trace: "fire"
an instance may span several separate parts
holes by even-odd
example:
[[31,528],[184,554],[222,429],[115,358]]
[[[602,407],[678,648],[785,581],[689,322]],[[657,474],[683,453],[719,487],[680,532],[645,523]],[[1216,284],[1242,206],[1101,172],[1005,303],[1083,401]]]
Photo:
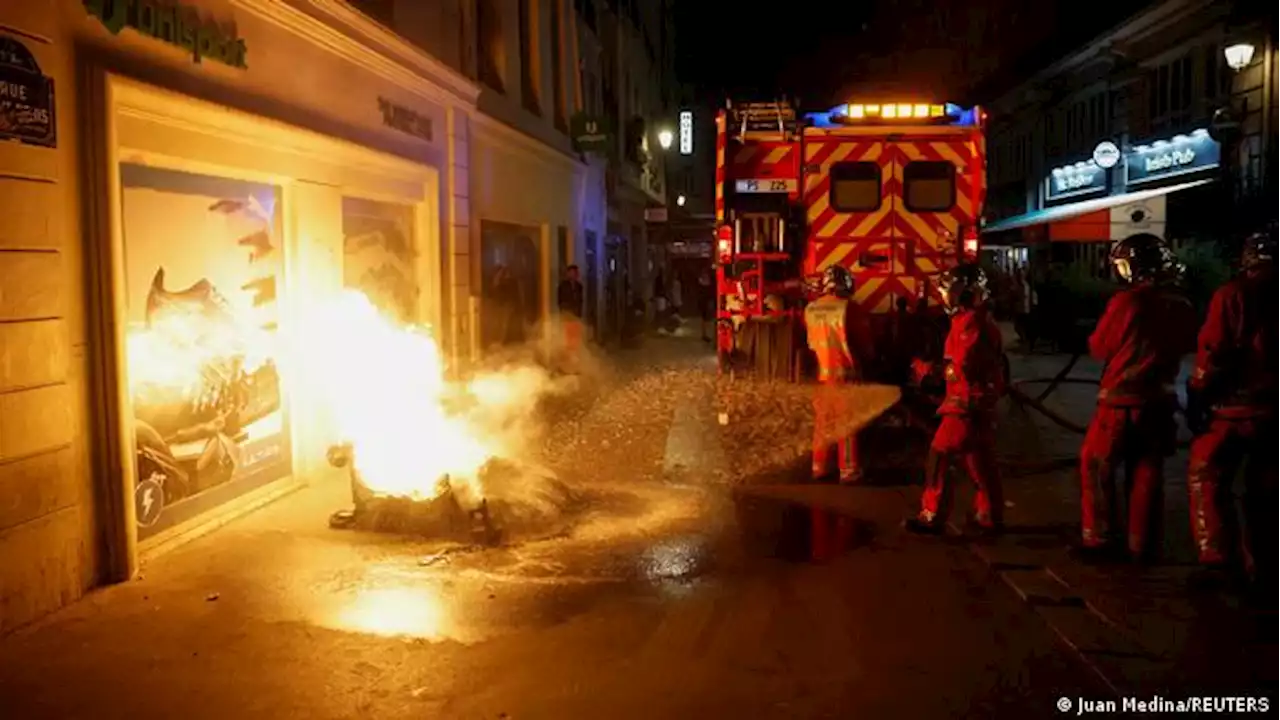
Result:
[[262,330],[259,324],[247,321],[229,311],[216,320],[211,320],[206,310],[196,307],[170,307],[152,319],[148,326],[131,329],[126,339],[130,389],[136,403],[163,402],[200,395],[209,385],[210,373],[228,375],[237,370],[250,375],[276,357],[277,349],[272,334]]
[[306,323],[305,353],[298,357],[299,372],[305,379],[305,392],[315,393],[336,424],[342,440],[351,445],[355,465],[367,487],[377,493],[425,499],[436,495],[445,476],[454,491],[473,499],[482,496],[480,472],[492,459],[518,457],[528,436],[525,421],[547,379],[542,370],[530,367],[477,376],[466,382],[448,380],[442,351],[428,328],[400,326],[379,313],[365,295],[349,290],[329,305],[311,310]]
[[351,446],[353,462],[366,487],[380,494],[429,500],[440,492],[442,479],[466,501],[484,497],[480,483],[482,470],[494,458],[525,461],[532,437],[532,410],[540,397],[555,388],[546,372],[530,363],[472,377],[466,381],[450,380],[440,347],[428,328],[401,325],[381,314],[364,294],[347,290],[328,301],[304,302],[296,333],[290,333],[289,352],[246,313],[237,314],[224,305],[169,305],[144,328],[132,329],[127,338],[130,383],[136,405],[215,405],[237,381],[270,364],[283,374],[283,385],[311,411],[322,414],[339,441]]

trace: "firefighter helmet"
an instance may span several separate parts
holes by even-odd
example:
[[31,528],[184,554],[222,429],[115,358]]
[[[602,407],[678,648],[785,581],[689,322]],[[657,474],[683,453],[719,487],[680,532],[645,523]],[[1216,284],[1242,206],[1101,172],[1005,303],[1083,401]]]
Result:
[[989,296],[988,280],[985,271],[976,263],[969,262],[961,264],[942,274],[938,281],[938,287],[949,315],[963,310],[975,308],[985,303]]
[[1277,242],[1274,230],[1252,233],[1245,239],[1241,255],[1241,266],[1245,271],[1257,269],[1276,263]]
[[1110,261],[1119,276],[1123,281],[1132,283],[1145,281],[1162,282],[1176,281],[1182,275],[1182,267],[1165,241],[1151,233],[1139,233],[1118,241],[1113,245],[1110,255]]
[[824,294],[831,294],[842,297],[847,297],[852,295],[854,291],[854,280],[852,275],[844,266],[832,265],[824,269],[822,280],[822,289]]

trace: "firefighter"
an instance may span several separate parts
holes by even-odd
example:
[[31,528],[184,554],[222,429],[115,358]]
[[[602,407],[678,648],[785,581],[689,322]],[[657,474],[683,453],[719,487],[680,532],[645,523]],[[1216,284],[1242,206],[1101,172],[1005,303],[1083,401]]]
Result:
[[[833,386],[864,380],[867,367],[866,353],[871,347],[869,322],[858,306],[851,300],[854,288],[853,277],[844,267],[830,266],[823,272],[822,295],[805,307],[805,321],[808,347],[817,357],[819,386],[814,396],[815,422],[813,444],[812,476],[816,480],[826,476],[832,453],[831,428],[842,421],[847,412],[844,404],[846,395]],[[855,436],[851,435],[835,443],[840,483],[857,482],[862,476]]]
[[1182,269],[1163,240],[1146,232],[1116,242],[1109,257],[1120,279],[1129,286],[1113,296],[1088,341],[1090,354],[1103,364],[1096,411],[1086,433],[1080,453],[1081,497],[1081,543],[1074,551],[1084,560],[1108,559],[1124,554],[1116,531],[1114,474],[1117,467],[1127,468],[1127,549],[1133,560],[1148,560],[1157,551],[1163,504],[1163,459],[1173,452],[1176,438],[1174,385],[1182,356],[1192,351],[1197,317],[1189,301],[1176,290]]
[[984,271],[976,263],[964,263],[945,273],[938,282],[947,314],[951,317],[941,364],[918,359],[913,363],[917,379],[922,381],[940,370],[945,380],[945,396],[937,411],[941,421],[934,435],[926,461],[925,485],[918,514],[904,523],[909,531],[924,534],[938,534],[944,531],[954,488],[948,477],[951,463],[959,462],[975,485],[973,521],[983,533],[997,533],[1003,529],[1003,498],[995,458],[995,403],[1003,391],[1003,341],[1000,332],[988,310],[989,289]]
[[[1204,325],[1200,328],[1195,366],[1187,385],[1187,424],[1195,436],[1191,446],[1188,481],[1192,529],[1201,564],[1214,571],[1243,570],[1261,585],[1275,580],[1276,562],[1277,457],[1274,442],[1277,430],[1277,314],[1276,237],[1266,232],[1247,238],[1241,259],[1242,272],[1213,295]],[[1231,481],[1244,464],[1244,496],[1245,534],[1239,535]]]

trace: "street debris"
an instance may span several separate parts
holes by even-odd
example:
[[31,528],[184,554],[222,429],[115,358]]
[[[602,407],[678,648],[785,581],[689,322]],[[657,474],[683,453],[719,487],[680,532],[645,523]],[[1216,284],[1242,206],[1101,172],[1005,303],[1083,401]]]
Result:
[[446,563],[450,562],[448,551],[441,551],[422,558],[418,561],[418,565],[422,567],[429,567],[441,563]]

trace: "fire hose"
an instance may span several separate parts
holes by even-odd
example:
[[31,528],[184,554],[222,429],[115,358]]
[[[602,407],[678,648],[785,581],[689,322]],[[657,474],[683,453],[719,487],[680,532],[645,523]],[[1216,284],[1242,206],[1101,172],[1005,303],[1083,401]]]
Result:
[[[1055,424],[1065,429],[1081,435],[1086,433],[1087,427],[1069,419],[1045,405],[1044,401],[1062,384],[1077,384],[1098,385],[1100,381],[1094,378],[1071,377],[1070,372],[1083,355],[1074,353],[1061,370],[1053,378],[1038,378],[1022,380],[1015,383],[1009,383],[1007,390],[1009,396],[1021,407],[1034,409]],[[1073,457],[1052,459],[1045,464],[1054,467],[1062,466],[1073,467],[1078,460]],[[1021,386],[1045,383],[1046,388],[1034,397],[1023,391]],[[1176,444],[1179,449],[1188,447],[1189,443],[1181,441]],[[1180,414],[1185,412],[1179,405],[1177,409]]]
[[[1007,394],[1019,407],[1033,409],[1057,426],[1074,433],[1082,435],[1086,433],[1087,427],[1068,418],[1044,403],[1060,386],[1066,384],[1099,385],[1097,378],[1073,377],[1069,375],[1083,355],[1073,354],[1059,372],[1052,377],[1027,379],[1007,383]],[[1006,468],[1013,470],[1019,475],[1032,475],[1059,469],[1077,467],[1078,457],[1066,457],[1052,458],[1041,463],[1017,462],[1002,462]],[[923,428],[929,423],[915,412],[908,409],[908,420],[914,427]],[[1024,386],[1044,384],[1045,388],[1037,394],[1030,394]],[[1188,443],[1179,441],[1178,448],[1186,448]]]

